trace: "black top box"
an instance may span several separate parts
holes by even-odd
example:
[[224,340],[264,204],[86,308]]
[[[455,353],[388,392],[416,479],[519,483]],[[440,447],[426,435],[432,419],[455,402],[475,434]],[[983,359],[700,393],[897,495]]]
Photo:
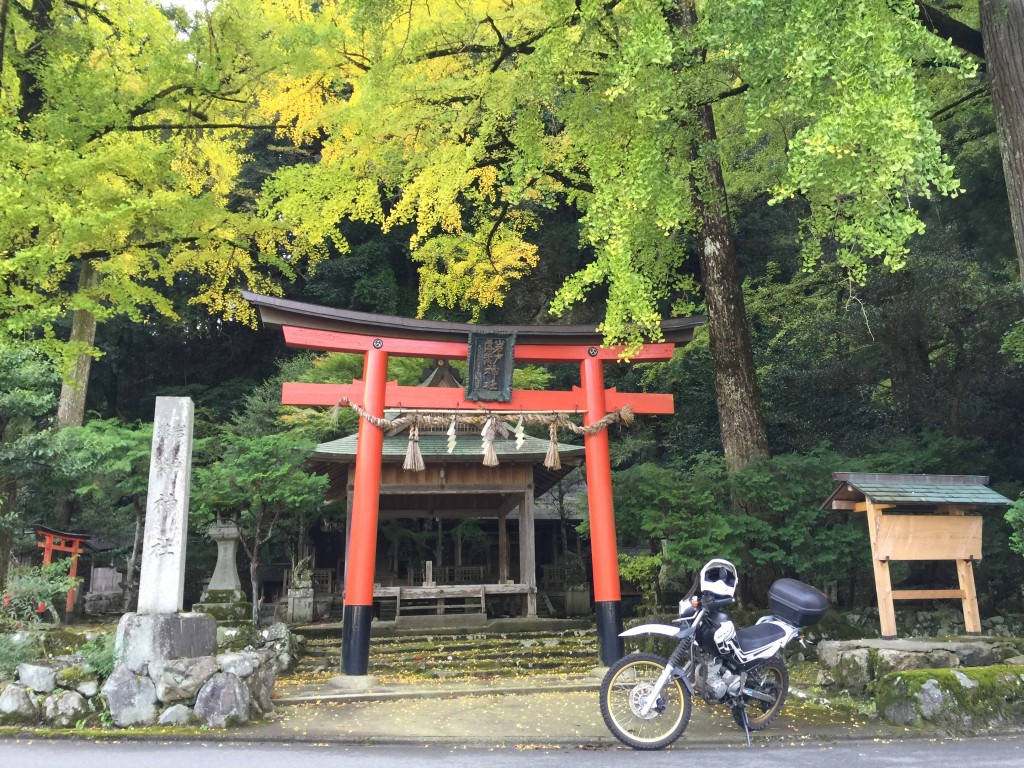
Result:
[[793,579],[780,579],[773,584],[768,595],[770,607],[774,615],[797,627],[810,626],[821,621],[828,609],[828,600],[825,594],[816,588]]

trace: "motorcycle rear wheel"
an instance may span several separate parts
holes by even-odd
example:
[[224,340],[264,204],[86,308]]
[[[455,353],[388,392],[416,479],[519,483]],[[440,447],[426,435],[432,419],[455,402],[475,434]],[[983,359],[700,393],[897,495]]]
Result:
[[749,730],[753,732],[765,729],[775,720],[781,711],[788,695],[789,684],[788,671],[782,658],[777,656],[771,659],[762,667],[748,677],[746,687],[774,698],[770,703],[754,698],[744,696],[745,707],[737,707],[732,710],[734,719],[739,727],[743,728],[743,711],[746,710]]
[[650,693],[667,664],[666,659],[649,653],[635,653],[621,659],[611,666],[600,687],[600,708],[605,723],[614,736],[623,743],[637,750],[654,750],[661,749],[675,742],[687,727],[692,711],[691,696],[680,680],[673,675],[661,691],[655,704],[646,715],[639,713],[645,698]]

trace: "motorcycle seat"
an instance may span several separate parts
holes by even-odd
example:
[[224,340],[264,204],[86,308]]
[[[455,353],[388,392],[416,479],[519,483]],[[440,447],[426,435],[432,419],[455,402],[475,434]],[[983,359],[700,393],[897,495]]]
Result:
[[745,652],[750,652],[763,647],[776,640],[780,639],[786,634],[785,630],[774,624],[766,623],[746,627],[737,631],[735,640],[740,649]]

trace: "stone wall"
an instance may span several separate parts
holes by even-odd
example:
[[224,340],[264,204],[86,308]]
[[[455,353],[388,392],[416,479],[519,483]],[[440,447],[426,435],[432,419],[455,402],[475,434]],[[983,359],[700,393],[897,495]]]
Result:
[[[965,629],[962,608],[950,605],[928,610],[921,610],[909,607],[900,607],[897,602],[896,615],[897,630],[900,637],[920,638],[924,637],[939,638],[963,635]],[[983,618],[981,622],[983,635],[993,637],[1024,637],[1024,614],[1006,611]],[[878,609],[873,606],[858,612],[831,612],[857,630],[862,637],[871,634],[878,635],[879,629]]]
[[876,705],[880,716],[891,723],[908,726],[923,725],[938,726],[956,732],[972,732],[1005,725],[1024,726],[1024,665],[996,665],[966,669],[926,670],[891,673],[877,681]]
[[1002,663],[1021,654],[1024,649],[1024,641],[1008,638],[968,638],[958,641],[924,639],[825,641],[818,645],[818,660],[822,667],[820,683],[829,688],[846,691],[853,695],[861,694],[873,688],[874,682],[888,673],[914,670],[983,667]]
[[212,656],[155,661],[133,668],[120,663],[105,681],[101,681],[82,656],[71,655],[18,666],[16,678],[0,692],[0,724],[44,725],[61,728],[74,727],[80,723],[126,727],[140,725],[200,725],[221,728],[258,719],[273,709],[271,695],[277,675],[295,665],[298,653],[297,641],[284,624],[276,624],[252,637],[256,646]]

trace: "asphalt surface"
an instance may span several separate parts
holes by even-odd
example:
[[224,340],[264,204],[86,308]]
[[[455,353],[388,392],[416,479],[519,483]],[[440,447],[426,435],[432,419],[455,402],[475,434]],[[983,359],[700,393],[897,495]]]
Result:
[[81,768],[179,768],[183,767],[250,768],[257,765],[278,768],[336,768],[340,763],[349,768],[480,768],[519,768],[524,765],[558,768],[677,768],[682,760],[694,765],[725,765],[731,768],[793,768],[797,766],[827,766],[833,768],[900,768],[943,765],[975,765],[990,768],[1016,768],[1024,762],[1024,739],[1017,737],[923,740],[757,746],[750,748],[703,747],[688,749],[684,756],[674,749],[653,753],[613,749],[571,749],[552,747],[533,749],[487,749],[446,746],[416,746],[301,744],[264,744],[234,741],[216,743],[152,741],[143,742],[31,741],[0,741],[0,765],[21,768],[50,768],[69,764]]

